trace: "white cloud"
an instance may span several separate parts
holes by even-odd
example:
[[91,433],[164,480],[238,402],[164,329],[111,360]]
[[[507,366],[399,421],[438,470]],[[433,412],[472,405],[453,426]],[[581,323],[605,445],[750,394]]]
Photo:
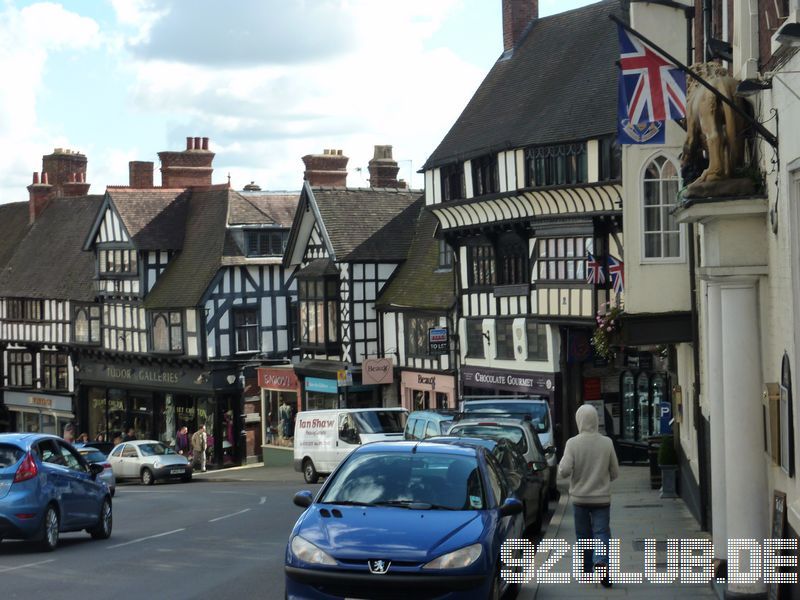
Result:
[[31,5],[20,10],[7,4],[0,14],[0,70],[3,74],[4,82],[0,89],[0,163],[5,167],[0,174],[0,202],[26,199],[25,186],[30,183],[30,172],[41,169],[40,156],[57,145],[64,145],[67,140],[40,130],[37,121],[37,99],[44,86],[43,73],[50,52],[84,49],[98,45],[99,27],[95,21],[66,10],[58,4],[45,2]]

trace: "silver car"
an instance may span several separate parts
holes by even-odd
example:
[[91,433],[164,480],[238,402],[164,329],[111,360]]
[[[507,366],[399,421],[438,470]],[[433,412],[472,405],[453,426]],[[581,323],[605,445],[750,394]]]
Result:
[[116,479],[140,479],[144,485],[153,485],[156,480],[174,478],[179,478],[186,483],[192,480],[192,467],[184,456],[178,454],[161,442],[153,440],[136,440],[121,443],[116,446],[107,457]]
[[106,455],[96,448],[89,446],[75,446],[81,455],[85,458],[88,463],[95,463],[104,467],[103,471],[97,476],[97,480],[106,483],[112,497],[115,495],[116,479],[110,463],[109,463]]

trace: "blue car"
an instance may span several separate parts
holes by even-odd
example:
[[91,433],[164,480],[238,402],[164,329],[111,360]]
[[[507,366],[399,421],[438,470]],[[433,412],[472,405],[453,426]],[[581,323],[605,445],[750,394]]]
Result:
[[96,478],[103,470],[103,465],[89,464],[72,445],[53,435],[31,434],[0,434],[0,541],[4,538],[35,540],[43,551],[52,551],[57,547],[60,533],[85,529],[94,539],[107,539],[111,535],[113,520],[111,494],[106,484]]
[[500,547],[506,539],[523,537],[522,503],[510,495],[500,465],[484,447],[423,442],[377,442],[356,448],[328,479],[315,500],[309,491],[297,493],[293,502],[306,509],[294,527],[287,546],[285,562],[286,599],[368,598],[379,599],[405,598],[455,600],[496,599],[516,593],[500,577]]

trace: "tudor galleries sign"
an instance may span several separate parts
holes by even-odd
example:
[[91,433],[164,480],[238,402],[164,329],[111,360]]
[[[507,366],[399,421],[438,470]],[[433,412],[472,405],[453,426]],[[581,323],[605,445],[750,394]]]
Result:
[[299,387],[299,383],[297,377],[292,369],[280,368],[258,368],[257,370],[259,387],[269,390],[278,391],[296,391]]
[[370,358],[364,360],[362,364],[362,384],[367,385],[376,385],[389,384],[393,383],[393,377],[394,373],[393,364],[391,360],[387,358]]
[[505,370],[482,367],[464,366],[462,370],[463,385],[467,387],[533,394],[552,396],[555,390],[555,374],[534,372]]
[[434,356],[444,355],[449,354],[449,336],[447,328],[430,328],[428,331],[428,354]]

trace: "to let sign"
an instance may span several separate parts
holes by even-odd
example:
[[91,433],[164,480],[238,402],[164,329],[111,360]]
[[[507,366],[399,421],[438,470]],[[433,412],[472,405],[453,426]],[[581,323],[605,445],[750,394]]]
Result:
[[449,353],[449,337],[447,328],[430,328],[428,331],[428,353],[431,355],[444,355]]

